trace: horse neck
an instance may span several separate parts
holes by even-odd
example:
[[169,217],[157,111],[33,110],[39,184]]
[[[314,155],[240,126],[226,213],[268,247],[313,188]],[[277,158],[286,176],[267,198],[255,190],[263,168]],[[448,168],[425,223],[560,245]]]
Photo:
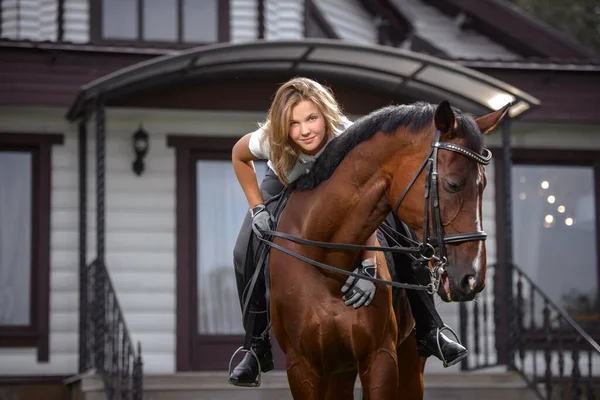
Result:
[[309,236],[319,235],[319,239],[333,242],[363,244],[391,211],[389,195],[393,172],[403,168],[403,159],[409,157],[413,138],[407,140],[406,134],[405,133],[388,134],[378,133],[368,140],[356,146],[345,158],[330,178],[312,192],[312,200],[306,201],[308,211],[304,216],[304,234]]

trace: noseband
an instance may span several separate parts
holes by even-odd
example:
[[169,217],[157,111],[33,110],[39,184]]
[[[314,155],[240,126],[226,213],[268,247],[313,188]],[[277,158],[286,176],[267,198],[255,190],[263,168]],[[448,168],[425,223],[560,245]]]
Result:
[[[467,148],[457,144],[446,142],[440,142],[441,131],[437,130],[435,132],[430,151],[413,178],[406,188],[393,209],[397,217],[397,212],[402,202],[413,185],[424,169],[426,170],[424,213],[423,233],[424,243],[431,249],[437,249],[437,268],[443,268],[447,263],[445,244],[455,244],[473,241],[486,240],[487,234],[483,231],[444,235],[441,218],[438,183],[438,149],[448,150],[460,154],[482,165],[488,165],[492,158],[492,153],[488,149],[484,149],[484,154],[479,154]],[[432,235],[429,236],[430,202],[431,203]],[[444,271],[442,269],[439,274]]]

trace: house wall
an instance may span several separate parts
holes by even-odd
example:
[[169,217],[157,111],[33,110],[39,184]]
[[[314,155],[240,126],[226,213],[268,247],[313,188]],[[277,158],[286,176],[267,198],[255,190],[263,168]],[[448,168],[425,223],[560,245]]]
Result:
[[[193,112],[115,111],[108,110],[106,130],[106,262],[128,325],[134,341],[142,341],[145,373],[175,372],[175,166],[174,149],[166,147],[166,133],[238,136],[251,130],[260,116],[240,113]],[[77,371],[78,357],[78,197],[77,125],[67,125],[64,119],[65,110],[61,108],[0,108],[0,132],[65,133],[64,146],[54,146],[52,155],[51,240],[50,337],[50,363],[38,364],[35,349],[0,348],[0,375],[70,374]],[[88,199],[89,203],[88,226],[89,263],[95,255],[94,128],[92,120],[88,129]],[[146,172],[139,178],[130,170],[133,159],[130,143],[131,136],[141,122],[150,135],[150,149],[146,162]]]
[[[166,135],[170,133],[237,137],[251,130],[262,117],[261,113],[195,112],[120,109],[107,111],[106,206],[106,261],[134,341],[142,341],[145,373],[169,373],[175,371],[175,319],[176,315],[175,254],[175,167],[174,149],[166,147]],[[53,147],[51,235],[50,348],[50,363],[38,364],[34,349],[0,349],[0,375],[70,374],[77,370],[78,340],[78,218],[77,125],[68,125],[64,119],[64,108],[0,107],[0,132],[65,133],[65,145]],[[514,124],[514,143],[521,147],[591,148],[600,149],[600,128],[592,126],[573,126]],[[487,245],[488,265],[496,261],[495,196],[493,162],[487,169],[489,183],[484,195],[484,228],[488,235]],[[95,255],[94,126],[90,121],[88,146],[89,262]],[[150,148],[144,175],[138,177],[131,171],[132,153],[130,149],[130,137],[141,123],[150,135]],[[458,305],[437,302],[444,322],[459,332]],[[433,359],[426,366],[427,371],[457,373],[458,368],[443,369],[440,363]],[[482,294],[478,303],[486,302],[492,311],[493,291],[491,284]],[[500,146],[500,135],[498,131],[488,136],[488,146]],[[488,344],[493,349],[493,323],[490,319]]]
[[258,0],[230,0],[230,34],[231,42],[235,43],[250,40],[254,40],[258,38]]

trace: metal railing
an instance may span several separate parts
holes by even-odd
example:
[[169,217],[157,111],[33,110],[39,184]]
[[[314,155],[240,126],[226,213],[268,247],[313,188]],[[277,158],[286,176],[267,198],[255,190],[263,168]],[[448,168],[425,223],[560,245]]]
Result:
[[[496,337],[494,309],[492,302],[493,288],[487,287],[478,301],[460,304],[461,336],[470,353],[469,357],[461,365],[462,370],[473,370],[502,365],[498,360],[497,353],[499,349],[507,349],[510,355],[506,367],[519,373],[540,399],[594,399],[600,395],[600,345],[562,308],[551,300],[522,269],[513,265],[512,270],[513,291],[506,296],[512,296],[513,308],[510,312],[509,318],[512,328],[506,338]],[[496,266],[488,266],[488,282],[494,282],[493,276]]]
[[135,400],[143,400],[143,370],[141,354],[141,345],[138,341],[137,351],[135,349],[109,275],[106,267],[95,261],[86,267],[87,273],[86,289],[87,295],[87,301],[82,306],[86,307],[88,311],[83,332],[85,345],[81,349],[80,360],[84,371],[95,369],[100,375],[104,384],[107,399],[112,400],[120,399]]

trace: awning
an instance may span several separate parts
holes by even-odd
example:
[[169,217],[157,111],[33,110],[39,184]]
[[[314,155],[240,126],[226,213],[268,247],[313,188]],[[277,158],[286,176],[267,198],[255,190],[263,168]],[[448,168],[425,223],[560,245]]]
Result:
[[339,40],[320,39],[295,41],[267,41],[263,40],[233,44],[229,43],[204,46],[178,51],[127,67],[91,82],[81,88],[67,113],[67,119],[72,121],[82,117],[88,105],[97,101],[99,97],[108,102],[139,90],[206,78],[215,79],[230,76],[284,74],[291,76],[314,75],[336,78],[370,87],[380,92],[393,93],[407,92],[423,100],[434,98],[446,98],[452,103],[469,104],[475,109],[492,111],[500,108],[510,101],[513,105],[508,114],[513,118],[540,104],[539,100],[511,85],[461,65],[419,53],[387,46],[358,44]]

